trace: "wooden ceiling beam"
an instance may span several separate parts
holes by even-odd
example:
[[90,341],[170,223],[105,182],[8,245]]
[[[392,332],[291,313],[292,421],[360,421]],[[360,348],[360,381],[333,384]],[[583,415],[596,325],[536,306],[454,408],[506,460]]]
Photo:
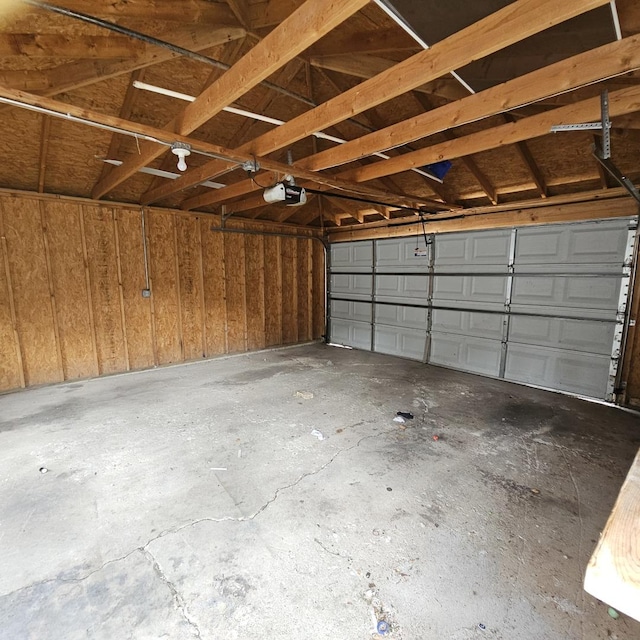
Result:
[[299,162],[301,166],[313,170],[319,170],[341,165],[374,153],[397,147],[451,128],[479,120],[564,92],[640,67],[640,36],[633,36],[627,39],[612,43],[548,66],[497,86],[427,112],[415,117],[367,135]]
[[370,54],[401,51],[409,51],[416,52],[421,49],[417,42],[403,30],[394,27],[387,29],[381,29],[373,31],[365,31],[340,37],[328,36],[310,48],[307,53],[313,58],[321,58],[325,56],[340,56],[344,54]]
[[[25,105],[42,108],[58,114],[67,120],[71,117],[100,125],[122,129],[138,136],[158,140],[183,142],[204,153],[227,158],[234,167],[254,159],[250,154],[231,149],[155,127],[113,116],[53,99],[0,86],[0,97],[9,99]],[[290,174],[299,179],[342,191],[353,192],[382,201],[389,200],[393,205],[400,204],[411,207],[422,206],[442,209],[449,208],[441,203],[414,196],[408,197],[401,194],[392,193],[373,187],[353,184],[339,178],[312,172],[266,158],[258,158],[264,169],[283,174]],[[158,143],[161,153],[167,149],[166,145]]]
[[[197,97],[195,101],[187,105],[165,128],[181,134],[189,134],[221,111],[225,107],[267,78],[293,58],[367,4],[369,0],[308,0],[302,6],[257,44],[229,70]],[[158,145],[143,144],[139,154],[129,158],[116,168],[94,188],[92,195],[95,199],[102,197],[159,155]]]
[[[0,71],[0,84],[5,87],[38,93],[48,97],[70,91],[173,59],[179,56],[171,51],[147,44],[142,55],[126,60],[80,60],[61,65],[45,71]],[[196,51],[200,51],[242,38],[246,35],[246,31],[238,27],[213,28],[204,25],[186,26],[179,25],[172,29],[171,33],[161,34],[157,37],[164,36],[174,44]]]
[[[541,198],[548,198],[548,187],[539,167],[532,154],[527,143],[523,141],[515,143],[516,150],[526,167],[532,177]],[[506,123],[516,122],[516,119],[510,114],[506,113],[502,116]]]
[[[225,48],[221,57],[221,62],[230,65],[237,60],[245,44],[245,40],[238,40],[231,46]],[[173,182],[165,177],[156,176],[150,183],[148,188],[141,198],[141,203],[146,204],[145,198],[146,194],[154,191],[162,187],[166,187],[167,183]],[[165,153],[159,169],[175,172],[176,158],[172,153]],[[213,83],[224,71],[219,68],[213,68],[203,85],[201,90],[205,89]]]
[[[88,12],[93,16],[112,19],[139,19],[147,21],[151,19],[160,21],[177,22],[187,22],[193,25],[197,24],[220,25],[233,25],[237,24],[234,14],[226,4],[204,0],[151,0],[111,0],[99,2],[92,2],[89,8],[86,0],[61,0],[59,4],[70,10],[78,12]],[[42,15],[37,9],[27,8],[26,12]]]
[[[498,204],[498,197],[495,188],[485,174],[481,170],[473,158],[467,156],[462,159],[462,161],[467,170],[472,174],[492,204]],[[415,99],[426,112],[430,110],[431,106],[428,101],[418,94],[414,94]],[[458,137],[452,130],[447,130],[442,133],[446,139],[451,140]]]
[[[538,198],[536,201],[545,205],[539,209],[521,207],[521,203],[511,203],[507,205],[499,205],[498,210],[491,212],[490,207],[466,210],[461,214],[456,214],[455,219],[445,219],[451,215],[431,216],[427,222],[427,232],[433,233],[502,228],[517,226],[523,226],[630,216],[637,215],[637,203],[630,197],[624,196],[605,200],[580,201],[574,204],[566,204],[561,200],[557,203],[550,198],[545,201]],[[329,233],[329,243],[393,237],[404,237],[423,233],[420,224],[399,226],[386,222],[368,223],[361,227],[354,225],[348,229],[332,229]]]
[[[537,32],[605,3],[605,0],[568,0],[561,5],[553,0],[520,0],[440,42],[430,49],[417,54],[405,61],[341,94],[242,147],[242,151],[246,150],[256,156],[263,156],[286,146],[319,130],[324,130],[357,113],[361,113],[405,92],[437,78],[473,60],[487,55]],[[199,167],[191,184],[202,182],[213,177],[225,168],[222,162],[214,161]],[[296,164],[315,169],[327,167],[311,166],[306,160]],[[379,148],[369,153],[359,154],[360,158],[375,153]],[[342,145],[328,152],[339,153],[338,149],[349,145]],[[183,180],[183,186],[190,182],[188,177]],[[390,144],[382,148],[391,148],[398,145]],[[505,104],[501,95],[500,104]]]
[[502,9],[437,43],[432,47],[417,54],[317,107],[253,141],[250,151],[256,155],[265,155],[310,135],[315,131],[322,130],[438,78],[473,61],[491,54],[528,37],[590,10],[608,3],[608,0],[564,0],[561,4],[556,0],[517,0]]
[[145,43],[122,36],[96,36],[26,33],[0,33],[0,57],[27,56],[31,58],[50,57],[60,58],[107,59],[136,57],[143,54],[145,50]]
[[238,21],[244,28],[249,29],[251,28],[251,18],[248,0],[226,0],[229,7]]
[[[143,79],[145,70],[140,68],[132,73],[120,110],[119,117],[125,120],[130,118],[133,106],[135,96],[137,92],[134,86],[134,82]],[[122,136],[114,132],[112,135],[106,155],[106,159],[116,159],[119,153]],[[104,163],[100,176],[98,181],[102,179],[108,174],[111,165]]]
[[[484,130],[453,140],[441,143],[370,165],[349,170],[339,174],[343,179],[362,182],[398,173],[446,159],[452,159],[482,152],[549,134],[552,125],[572,124],[599,120],[600,114],[600,98],[597,97],[513,122]],[[609,93],[611,117],[613,117],[640,110],[640,86]],[[556,136],[571,135],[570,133],[560,133]]]
[[[370,79],[394,67],[397,63],[393,61],[369,55],[357,54],[317,56],[310,58],[310,64],[315,67],[337,72],[364,79]],[[470,94],[453,76],[448,75],[414,88],[414,91],[443,98],[449,101],[460,99]]]
[[281,23],[297,9],[302,5],[304,0],[262,0],[264,1],[250,5],[251,26],[253,30],[274,27]]

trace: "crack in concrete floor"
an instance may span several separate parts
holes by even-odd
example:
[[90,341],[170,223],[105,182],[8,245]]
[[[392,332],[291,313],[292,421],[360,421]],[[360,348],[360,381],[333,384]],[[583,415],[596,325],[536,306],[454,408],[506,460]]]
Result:
[[[391,429],[361,437],[355,444],[338,450],[331,456],[329,460],[313,471],[302,474],[295,481],[277,488],[273,496],[251,515],[239,517],[227,516],[220,518],[207,517],[199,518],[170,529],[165,530],[150,539],[143,545],[139,545],[127,553],[117,558],[109,560],[80,578],[68,578],[56,577],[38,581],[2,595],[0,599],[6,598],[30,589],[53,583],[81,583],[110,565],[124,561],[137,552],[141,552],[151,561],[155,572],[171,589],[173,597],[177,602],[177,607],[182,613],[189,624],[195,626],[185,613],[184,608],[186,604],[173,585],[166,577],[148,548],[153,543],[167,536],[176,534],[184,530],[205,522],[219,523],[224,522],[245,522],[252,521],[267,510],[277,500],[281,493],[297,486],[305,479],[319,474],[331,465],[339,456],[356,448],[365,440],[382,437],[392,433]],[[332,553],[320,544],[328,553]],[[345,556],[340,556],[345,560]]]

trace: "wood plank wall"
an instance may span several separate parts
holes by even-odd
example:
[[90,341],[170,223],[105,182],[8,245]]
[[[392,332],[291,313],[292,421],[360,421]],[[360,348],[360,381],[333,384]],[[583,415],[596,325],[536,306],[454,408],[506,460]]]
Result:
[[[311,231],[257,222],[227,221],[227,229],[258,231],[261,235],[221,232],[219,217],[156,209],[142,210],[126,206],[1,194],[0,199],[0,391],[131,370],[319,339],[324,332],[324,250]],[[292,234],[289,238],[261,234],[273,231]],[[141,295],[145,288],[151,289],[151,297]]]

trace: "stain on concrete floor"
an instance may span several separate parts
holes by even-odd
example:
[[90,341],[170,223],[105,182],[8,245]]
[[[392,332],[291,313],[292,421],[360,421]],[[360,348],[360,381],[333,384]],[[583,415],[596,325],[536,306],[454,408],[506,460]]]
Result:
[[[584,569],[639,444],[640,422],[635,414],[547,392],[379,355],[313,345],[0,395],[0,536],[0,639],[221,638],[230,639],[371,638],[378,619],[390,624],[390,639],[627,639],[640,637],[640,624],[624,616],[612,621],[605,606],[581,590]],[[402,426],[391,421],[398,410],[411,411],[415,418]],[[322,441],[310,434],[313,428],[325,435]]]

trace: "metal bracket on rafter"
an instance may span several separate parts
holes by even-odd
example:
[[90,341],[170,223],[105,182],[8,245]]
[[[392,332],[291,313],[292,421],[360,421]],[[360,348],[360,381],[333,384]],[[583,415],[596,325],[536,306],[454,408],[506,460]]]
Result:
[[602,148],[596,142],[592,146],[592,152],[594,157],[599,163],[618,184],[627,190],[627,191],[640,205],[640,194],[635,186],[628,177],[624,176],[616,166],[611,159],[611,123],[609,113],[609,102],[608,91],[605,90],[601,95],[601,122],[597,123],[588,123],[561,125],[556,125],[551,127],[552,132],[584,130],[602,130]]
[[558,125],[551,126],[551,132],[575,131],[590,130],[601,130],[603,139],[602,156],[605,159],[609,159],[611,155],[611,140],[610,135],[611,127],[611,123],[609,115],[609,103],[608,92],[606,89],[601,95],[601,122]]

